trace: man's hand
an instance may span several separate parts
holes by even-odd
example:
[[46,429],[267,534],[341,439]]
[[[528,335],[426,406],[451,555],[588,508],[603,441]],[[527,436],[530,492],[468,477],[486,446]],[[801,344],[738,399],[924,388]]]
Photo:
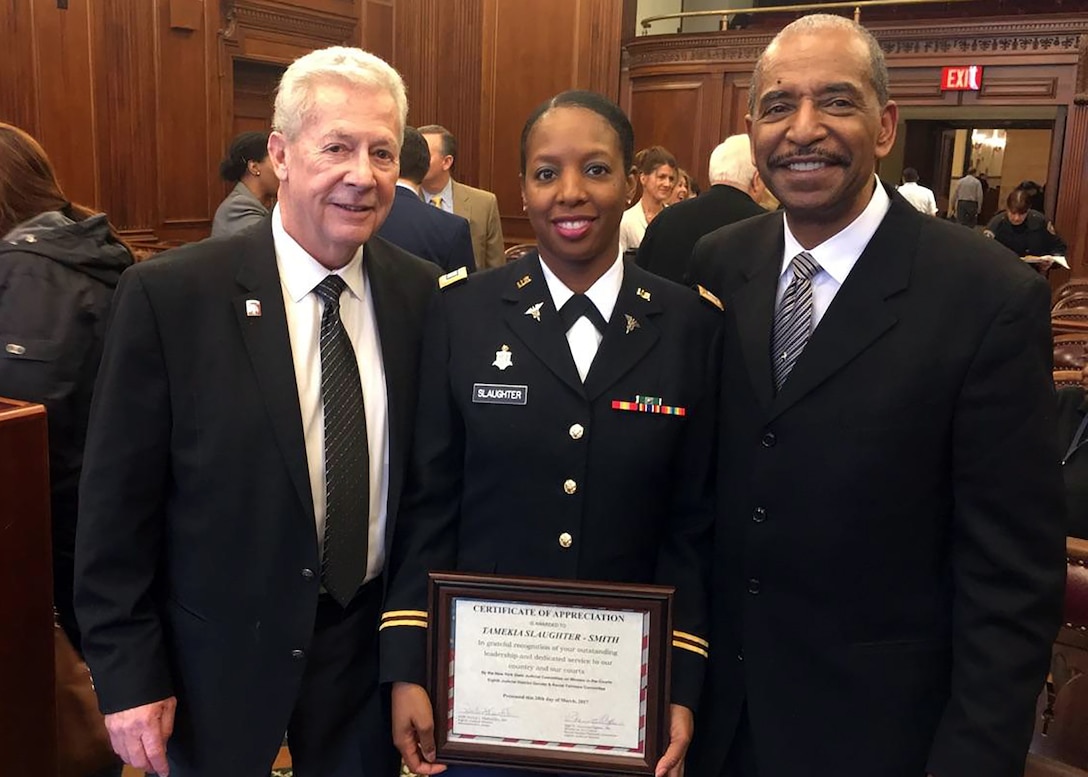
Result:
[[446,766],[434,762],[436,754],[432,706],[426,690],[415,683],[397,682],[392,686],[392,730],[393,740],[409,770],[416,775],[436,775],[446,770]]
[[692,711],[684,706],[676,704],[670,704],[670,742],[668,748],[655,767],[655,777],[683,777],[685,756],[692,739],[694,730],[694,721]]
[[173,730],[177,702],[176,697],[172,697],[130,709],[105,715],[105,724],[109,734],[112,748],[124,762],[142,771],[155,773],[161,777],[168,777],[169,771],[166,755],[166,747]]

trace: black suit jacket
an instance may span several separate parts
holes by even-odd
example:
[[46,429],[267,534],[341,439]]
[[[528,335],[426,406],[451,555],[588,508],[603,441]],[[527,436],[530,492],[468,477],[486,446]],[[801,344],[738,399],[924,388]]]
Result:
[[[81,488],[77,548],[77,611],[102,710],[111,713],[177,695],[177,727],[169,744],[171,760],[201,775],[255,774],[268,769],[283,738],[298,690],[313,629],[320,583],[318,551],[299,404],[280,281],[269,220],[236,236],[185,246],[130,268],[118,288],[92,409]],[[387,544],[392,533],[410,439],[423,317],[439,269],[376,238],[366,243],[364,261],[378,322],[388,397],[389,467]],[[246,316],[249,300],[260,302],[260,316]]]
[[[706,648],[706,564],[712,510],[710,486],[720,313],[689,291],[627,264],[619,297],[584,385],[580,379],[535,250],[520,260],[446,289],[434,301],[423,349],[417,430],[401,522],[390,561],[391,578],[381,636],[382,679],[422,683],[426,676],[424,623],[397,614],[426,610],[428,570],[451,570],[570,579],[669,584],[676,587],[674,626],[681,635],[673,652],[673,700],[694,708],[702,688]],[[476,383],[526,386],[526,404],[494,404],[477,401]],[[633,401],[638,394],[659,397],[665,405],[685,408],[686,415],[651,414],[614,409],[613,400]]]
[[650,224],[638,249],[636,264],[650,272],[673,281],[686,283],[686,277],[695,243],[703,236],[718,228],[766,212],[746,194],[731,185],[716,184],[697,197],[682,201],[662,211]]
[[746,703],[760,776],[919,777],[928,771],[938,777],[1020,777],[1032,730],[1034,703],[1042,684],[1060,617],[1064,571],[1063,508],[1055,431],[1047,284],[1001,246],[951,224],[927,218],[893,192],[891,208],[817,327],[781,392],[773,392],[768,343],[783,248],[783,214],[771,214],[724,228],[699,241],[692,276],[719,296],[726,306],[724,349],[710,682],[691,760],[694,775],[718,775]]
[[465,219],[425,203],[406,188],[397,185],[395,200],[387,218],[378,231],[379,236],[407,251],[432,262],[449,272],[464,266],[471,272],[476,268],[474,258],[469,222]]

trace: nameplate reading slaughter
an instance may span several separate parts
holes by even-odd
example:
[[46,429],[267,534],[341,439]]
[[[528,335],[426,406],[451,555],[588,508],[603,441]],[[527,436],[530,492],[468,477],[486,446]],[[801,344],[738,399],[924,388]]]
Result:
[[514,405],[527,405],[528,386],[522,385],[476,383],[473,387],[472,401],[476,403]]
[[606,750],[621,753],[641,753],[645,746],[647,655],[649,615],[644,612],[573,606],[551,606],[464,597],[454,599],[450,652],[450,675],[457,678],[450,695],[450,741],[515,743],[521,747],[597,753]]

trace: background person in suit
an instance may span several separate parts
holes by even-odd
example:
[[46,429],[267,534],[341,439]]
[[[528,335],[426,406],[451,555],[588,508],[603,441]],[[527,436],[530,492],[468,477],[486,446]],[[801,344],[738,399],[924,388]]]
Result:
[[428,125],[418,129],[427,141],[430,152],[430,167],[422,182],[422,197],[428,203],[448,212],[469,219],[477,268],[484,269],[505,265],[504,244],[497,200],[493,193],[458,182],[452,178],[452,170],[455,166],[457,150],[456,138],[445,128],[439,125]]
[[278,89],[269,151],[281,184],[278,204],[266,224],[226,239],[188,245],[132,268],[120,281],[94,399],[80,497],[76,606],[85,648],[114,747],[127,763],[162,775],[212,777],[267,774],[287,731],[296,775],[388,777],[398,770],[377,685],[376,635],[386,548],[400,495],[409,441],[423,316],[439,269],[373,236],[392,204],[407,103],[401,78],[383,60],[357,49],[335,47],[309,53],[288,67]]
[[280,185],[270,161],[267,146],[269,132],[244,132],[234,138],[226,156],[220,164],[220,174],[224,181],[235,183],[234,187],[217,209],[213,222],[211,237],[220,237],[234,234],[267,218]]
[[448,272],[464,267],[470,272],[476,270],[469,224],[466,219],[429,206],[420,199],[419,187],[428,170],[430,154],[425,138],[414,128],[406,126],[400,156],[400,177],[397,182],[396,196],[388,217],[377,232],[379,236],[411,253],[435,263]]
[[[676,586],[670,747],[657,765],[657,775],[677,775],[690,737],[708,649],[705,637],[705,559],[712,508],[709,487],[720,311],[690,292],[622,261],[618,245],[619,222],[632,186],[633,130],[620,108],[597,93],[572,90],[543,103],[528,119],[521,136],[523,200],[540,249],[507,266],[448,286],[435,301],[425,330],[415,444],[401,523],[390,561],[391,580],[381,632],[383,681],[393,682],[394,737],[410,770],[435,774],[432,708],[425,690],[427,572],[441,569],[557,578],[667,584]],[[613,401],[634,400],[640,393],[686,409],[687,415],[653,415],[616,409]],[[526,391],[525,404],[495,404],[473,390],[480,383],[520,384]],[[449,775],[508,777],[512,770],[450,767]]]
[[889,777],[1021,776],[1038,697],[1061,616],[1065,537],[1056,433],[1047,283],[1006,250],[970,231],[924,216],[878,181],[874,168],[893,146],[897,119],[880,46],[864,28],[841,16],[806,16],[783,29],[758,60],[751,85],[748,123],[756,165],[785,210],[725,227],[701,240],[695,250],[693,276],[723,300],[725,323],[710,676],[692,758],[693,775]]
[[668,207],[649,226],[638,250],[637,261],[639,266],[653,273],[677,282],[682,282],[687,274],[692,251],[699,238],[722,226],[765,212],[757,203],[763,188],[751,156],[748,135],[741,134],[729,137],[715,148],[710,157],[709,166],[710,189],[700,196]]

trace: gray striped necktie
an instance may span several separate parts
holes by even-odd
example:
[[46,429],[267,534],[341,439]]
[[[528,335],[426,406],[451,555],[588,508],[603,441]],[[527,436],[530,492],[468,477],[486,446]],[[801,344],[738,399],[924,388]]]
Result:
[[801,252],[791,260],[793,277],[786,289],[775,313],[772,341],[772,365],[776,391],[781,389],[808,340],[812,329],[812,278],[822,268],[808,252]]
[[326,510],[322,564],[322,580],[326,589],[341,606],[347,606],[362,583],[367,569],[369,518],[369,460],[365,412],[357,358],[340,316],[340,297],[346,285],[340,276],[331,273],[313,290],[323,302],[320,330],[321,385],[324,419],[324,456],[326,487]]

